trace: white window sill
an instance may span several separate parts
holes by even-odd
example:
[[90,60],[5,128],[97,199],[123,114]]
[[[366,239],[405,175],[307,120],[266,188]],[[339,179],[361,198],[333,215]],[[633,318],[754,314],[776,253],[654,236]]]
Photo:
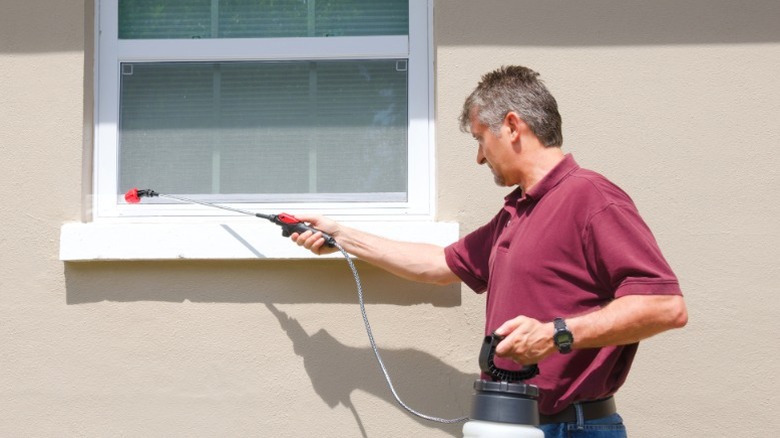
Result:
[[[245,221],[234,221],[195,223],[190,222],[174,223],[67,223],[62,226],[60,238],[60,260],[71,262],[80,261],[129,260],[280,259],[302,259],[318,257],[281,236],[281,229],[275,225],[255,220]],[[445,246],[457,240],[459,236],[459,228],[457,223],[421,221],[388,222],[346,222],[347,225],[393,239],[430,243]],[[342,257],[337,252],[329,257]]]

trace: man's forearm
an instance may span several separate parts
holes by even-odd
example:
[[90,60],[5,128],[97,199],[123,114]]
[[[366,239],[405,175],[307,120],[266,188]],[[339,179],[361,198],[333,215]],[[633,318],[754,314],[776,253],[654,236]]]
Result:
[[[574,336],[573,348],[578,349],[596,348],[615,345],[624,345],[637,342],[667,330],[684,326],[687,322],[687,312],[682,296],[652,295],[631,295],[616,299],[601,309],[579,316],[565,318],[568,327]],[[495,332],[506,337],[496,348],[496,352],[499,357],[508,357],[524,364],[536,363],[548,356],[557,353],[553,340],[554,327],[552,322],[544,322],[525,316],[519,316],[504,323]]]
[[687,323],[687,312],[682,296],[670,295],[630,295],[619,298],[597,311],[577,317],[565,319],[574,336],[574,348],[594,348],[612,345],[624,345],[637,342],[667,330],[682,327]]
[[384,238],[352,228],[342,226],[339,231],[338,241],[346,251],[369,263],[400,277],[410,280],[443,285],[459,281],[458,277],[450,270],[445,261],[444,248],[431,244],[397,241]]

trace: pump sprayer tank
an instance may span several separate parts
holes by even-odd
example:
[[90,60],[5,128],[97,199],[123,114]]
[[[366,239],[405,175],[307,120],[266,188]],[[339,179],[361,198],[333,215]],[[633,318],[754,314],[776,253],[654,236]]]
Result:
[[536,365],[527,366],[518,371],[509,371],[496,367],[493,361],[496,346],[503,339],[495,334],[484,338],[479,360],[481,370],[493,380],[477,380],[474,385],[475,391],[470,419],[463,427],[463,438],[544,438],[544,433],[538,428],[539,416],[537,399],[540,392],[536,386],[521,382],[535,376],[539,371]]

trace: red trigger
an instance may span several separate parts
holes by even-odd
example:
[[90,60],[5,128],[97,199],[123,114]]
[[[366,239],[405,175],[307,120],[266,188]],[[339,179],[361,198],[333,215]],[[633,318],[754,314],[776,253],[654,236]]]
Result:
[[278,215],[278,219],[282,222],[289,225],[290,225],[299,223],[302,222],[293,216],[286,213],[281,213]]

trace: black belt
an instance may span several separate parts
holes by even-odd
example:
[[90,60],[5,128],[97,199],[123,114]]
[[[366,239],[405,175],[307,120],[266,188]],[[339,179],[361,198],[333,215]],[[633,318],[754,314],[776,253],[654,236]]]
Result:
[[581,406],[584,420],[591,420],[605,417],[613,414],[617,412],[615,402],[613,396],[596,401],[582,402],[570,405],[562,411],[558,413],[550,415],[540,414],[540,424],[563,423],[572,423],[577,422],[577,418],[576,405]]

